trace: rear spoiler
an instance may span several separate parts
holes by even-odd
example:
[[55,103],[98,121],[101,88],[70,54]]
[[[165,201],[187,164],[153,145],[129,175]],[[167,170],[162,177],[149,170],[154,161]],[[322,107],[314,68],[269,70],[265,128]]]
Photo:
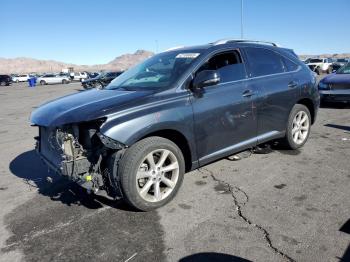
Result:
[[295,57],[299,59],[298,55],[295,53],[293,49],[284,48],[280,48],[282,49]]

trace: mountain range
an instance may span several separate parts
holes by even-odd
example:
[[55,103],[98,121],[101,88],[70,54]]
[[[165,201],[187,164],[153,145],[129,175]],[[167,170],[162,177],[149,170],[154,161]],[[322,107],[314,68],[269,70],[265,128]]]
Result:
[[60,72],[66,68],[73,67],[75,72],[82,71],[98,71],[102,70],[119,71],[123,71],[136,64],[146,59],[155,53],[149,51],[143,50],[138,50],[132,54],[125,54],[117,57],[108,63],[107,64],[87,65],[80,65],[67,63],[51,60],[41,60],[30,58],[25,57],[13,58],[10,59],[6,58],[0,58],[0,74],[21,73],[30,73],[34,72],[38,73],[51,72]]
[[[132,54],[125,54],[117,57],[108,63],[107,64],[85,65],[80,65],[67,63],[51,60],[41,60],[30,58],[22,57],[9,59],[5,58],[0,58],[0,74],[23,73],[30,73],[59,72],[63,69],[73,67],[75,72],[84,71],[99,71],[103,70],[116,71],[123,71],[155,54],[149,51],[143,50],[138,50]],[[311,57],[315,58],[320,57],[343,58],[350,58],[350,53],[345,53],[341,54],[334,54],[312,55],[299,55],[300,59],[305,59]]]

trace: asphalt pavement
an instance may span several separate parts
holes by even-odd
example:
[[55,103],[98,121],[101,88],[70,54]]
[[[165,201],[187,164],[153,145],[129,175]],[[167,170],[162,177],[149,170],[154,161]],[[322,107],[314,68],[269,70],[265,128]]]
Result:
[[350,106],[328,105],[320,110],[308,142],[301,150],[287,151],[274,144],[259,154],[252,152],[243,152],[239,161],[229,158],[218,161],[185,175],[184,183],[177,197],[165,207],[152,212],[135,212],[122,202],[115,202],[87,194],[78,186],[58,178],[51,184],[46,181],[48,170],[35,154],[33,137],[37,135],[37,128],[30,126],[29,119],[30,112],[46,101],[68,94],[82,91],[79,83],[28,88],[23,82],[9,87],[0,87],[0,261],[186,261],[350,261]]

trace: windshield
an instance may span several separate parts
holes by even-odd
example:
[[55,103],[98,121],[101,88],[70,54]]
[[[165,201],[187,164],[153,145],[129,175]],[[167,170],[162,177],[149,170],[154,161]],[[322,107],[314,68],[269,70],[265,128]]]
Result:
[[350,74],[350,63],[349,63],[345,65],[339,69],[336,73],[339,74]]
[[156,90],[169,88],[173,86],[185,72],[201,54],[198,50],[196,52],[190,51],[177,50],[158,54],[148,59],[142,63],[130,69],[112,81],[106,88],[107,89],[143,90]]
[[310,63],[321,63],[324,61],[321,59],[311,59],[307,62]]

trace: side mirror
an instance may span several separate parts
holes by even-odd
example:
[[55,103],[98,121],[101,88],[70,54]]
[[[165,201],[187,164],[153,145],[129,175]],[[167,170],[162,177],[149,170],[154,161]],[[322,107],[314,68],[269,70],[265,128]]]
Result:
[[200,89],[207,86],[211,86],[220,83],[220,77],[219,73],[215,70],[203,70],[197,74],[193,81],[193,88],[196,89]]

